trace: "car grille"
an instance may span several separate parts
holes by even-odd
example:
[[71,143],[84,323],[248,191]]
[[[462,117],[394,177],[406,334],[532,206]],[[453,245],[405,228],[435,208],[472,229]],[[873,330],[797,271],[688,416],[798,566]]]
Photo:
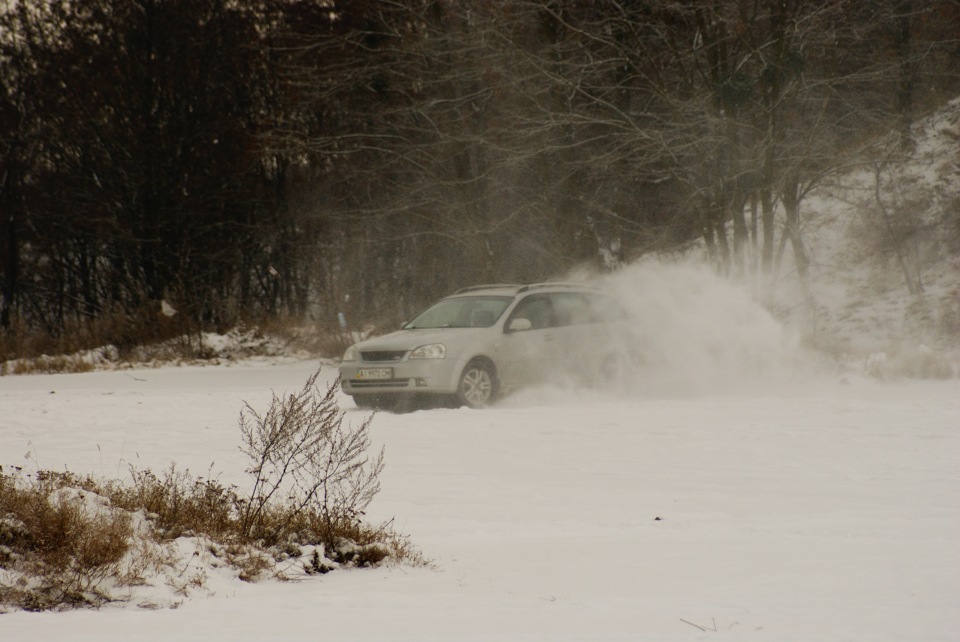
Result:
[[409,385],[410,379],[393,379],[389,380],[350,380],[350,385],[354,388],[362,389],[363,388],[393,388],[408,387]]
[[395,350],[391,351],[365,351],[361,353],[362,360],[368,362],[389,362],[398,361],[402,359],[407,352],[404,350]]

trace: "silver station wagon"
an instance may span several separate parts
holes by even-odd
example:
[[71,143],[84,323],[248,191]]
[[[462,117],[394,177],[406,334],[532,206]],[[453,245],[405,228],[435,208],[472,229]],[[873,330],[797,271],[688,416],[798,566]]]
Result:
[[503,394],[531,384],[554,382],[603,385],[620,377],[631,362],[631,343],[625,312],[614,299],[591,287],[570,283],[543,283],[527,285],[484,285],[464,289],[435,303],[395,332],[361,342],[346,349],[340,367],[342,389],[361,407],[393,407],[427,399],[478,408],[487,406]]

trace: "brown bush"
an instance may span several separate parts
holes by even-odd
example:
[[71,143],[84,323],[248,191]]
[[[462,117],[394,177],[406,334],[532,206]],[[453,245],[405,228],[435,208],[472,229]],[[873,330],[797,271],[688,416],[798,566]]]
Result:
[[0,557],[0,566],[7,568],[11,566],[40,580],[40,586],[23,606],[30,608],[42,608],[45,603],[56,604],[98,603],[106,598],[98,589],[105,578],[119,573],[119,564],[129,549],[132,532],[130,514],[114,507],[103,497],[82,489],[63,485],[64,477],[40,475],[35,481],[16,473],[12,475],[0,474],[0,543],[6,553]]

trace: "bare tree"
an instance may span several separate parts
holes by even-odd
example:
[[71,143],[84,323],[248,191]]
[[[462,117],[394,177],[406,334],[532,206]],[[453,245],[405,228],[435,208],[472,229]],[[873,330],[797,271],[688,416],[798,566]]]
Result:
[[[317,388],[318,371],[309,377],[300,392],[274,397],[263,415],[247,404],[241,414],[242,451],[250,460],[253,483],[248,499],[241,508],[240,529],[248,537],[268,537],[283,530],[304,512],[321,516],[330,530],[357,522],[380,488],[378,477],[383,468],[383,449],[372,459],[366,454],[371,444],[369,431],[372,415],[356,426],[344,426],[344,413],[336,402],[340,381],[335,381],[325,392]],[[284,505],[284,523],[275,523],[270,509]]]
[[788,248],[802,282],[817,251],[804,237],[804,200],[813,189],[844,170],[893,126],[908,147],[912,119],[958,89],[960,13],[955,1],[704,0],[661,3],[554,0],[358,0],[347,3],[236,1],[91,0],[85,3],[12,3],[0,16],[0,215],[0,328],[18,321],[53,334],[112,315],[144,319],[161,298],[174,298],[192,326],[224,327],[241,316],[313,315],[334,324],[340,311],[352,321],[395,323],[444,291],[481,280],[524,281],[548,278],[582,265],[607,270],[647,252],[666,252],[698,240],[706,245],[721,272],[752,281],[770,301]]

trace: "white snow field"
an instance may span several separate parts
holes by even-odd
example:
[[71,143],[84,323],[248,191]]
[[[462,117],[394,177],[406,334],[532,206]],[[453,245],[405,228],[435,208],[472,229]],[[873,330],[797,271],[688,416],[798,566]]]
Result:
[[[960,637],[960,380],[878,382],[851,375],[805,373],[758,385],[607,393],[548,389],[529,390],[485,411],[443,409],[374,417],[373,438],[385,447],[386,467],[368,517],[374,523],[391,518],[433,564],[433,568],[393,567],[342,570],[293,582],[244,583],[227,569],[207,567],[205,589],[177,599],[166,586],[132,589],[128,599],[93,610],[0,614],[0,641],[50,640],[600,640],[947,641]],[[3,463],[124,478],[130,466],[160,471],[170,465],[238,484],[245,482],[237,421],[243,401],[264,409],[272,391],[298,391],[318,362],[273,360],[209,367],[176,367],[77,374],[0,377],[0,459]],[[349,422],[365,417],[344,397]],[[201,562],[186,558],[183,573],[194,572]],[[325,366],[320,378],[335,377],[335,368]]]

